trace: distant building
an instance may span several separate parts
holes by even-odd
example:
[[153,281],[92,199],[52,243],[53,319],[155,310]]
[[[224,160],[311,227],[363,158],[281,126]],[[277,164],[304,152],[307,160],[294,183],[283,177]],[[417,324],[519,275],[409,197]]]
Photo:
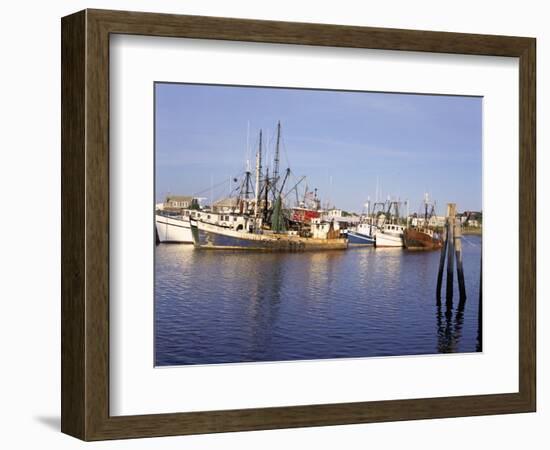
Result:
[[410,224],[414,227],[420,227],[425,226],[425,223],[426,221],[424,217],[417,217],[416,215],[412,215],[414,216],[410,217]]
[[198,203],[197,199],[192,196],[176,195],[170,195],[166,197],[166,198],[162,209],[166,211],[178,211],[186,209],[194,209],[198,208]]
[[441,227],[445,226],[446,222],[446,217],[444,216],[439,216],[433,215],[429,220],[429,225],[433,227]]
[[[445,226],[446,222],[446,216],[440,216],[432,215],[428,220],[427,225],[431,227],[441,227]],[[426,226],[426,221],[424,217],[420,217],[412,216],[410,219],[410,224],[414,227],[421,227]]]
[[463,226],[478,228],[481,227],[482,221],[482,213],[477,211],[464,211],[460,216],[459,214],[460,221]]

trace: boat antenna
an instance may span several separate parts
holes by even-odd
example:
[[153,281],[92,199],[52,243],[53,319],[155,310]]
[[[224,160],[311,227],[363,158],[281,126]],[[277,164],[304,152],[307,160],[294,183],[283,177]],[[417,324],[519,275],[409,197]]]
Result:
[[369,197],[368,195],[366,204],[367,208],[367,217],[371,216],[370,215],[370,206],[371,202],[370,199],[370,195]]
[[250,148],[249,144],[250,126],[250,121],[247,121],[247,132],[246,151],[246,171],[249,172],[250,170]]
[[332,208],[331,204],[332,202],[332,192],[333,178],[331,174],[329,177],[329,191],[328,209]]
[[428,215],[429,198],[429,194],[426,192],[424,196],[424,203],[425,215],[424,220],[425,218],[424,224],[427,225]]
[[[251,178],[250,163],[249,159],[247,159],[247,169],[245,175],[245,198],[248,200],[250,197],[251,192],[252,184]],[[260,140],[261,142],[262,131],[260,128]]]
[[210,182],[210,210],[213,211],[213,206],[214,202],[213,193],[214,188],[213,187],[213,176],[211,173]]

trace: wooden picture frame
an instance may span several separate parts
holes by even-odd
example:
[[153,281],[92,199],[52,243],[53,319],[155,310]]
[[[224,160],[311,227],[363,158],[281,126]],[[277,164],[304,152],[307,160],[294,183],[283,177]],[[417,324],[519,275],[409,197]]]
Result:
[[[525,412],[536,411],[536,332],[535,328],[536,274],[536,220],[535,39],[528,38],[344,26],[99,10],[86,10],[62,18],[62,290],[62,432],[86,440],[94,440],[285,428]],[[375,49],[515,57],[519,58],[520,190],[519,268],[519,391],[514,393],[297,406],[130,416],[109,416],[109,36],[116,33],[157,36]]]

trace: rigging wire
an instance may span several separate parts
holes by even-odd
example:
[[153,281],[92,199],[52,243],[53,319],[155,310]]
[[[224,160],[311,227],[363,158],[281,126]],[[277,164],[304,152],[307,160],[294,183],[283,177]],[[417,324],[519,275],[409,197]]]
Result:
[[[216,189],[222,186],[227,186],[227,178],[224,179],[224,180],[217,183],[207,188],[200,191],[198,191],[192,194],[193,197],[200,197],[214,189]],[[242,172],[237,175],[237,176],[231,178],[233,179],[237,178],[238,179],[245,175],[246,172]],[[235,190],[234,188],[233,191]]]
[[281,146],[283,149],[283,155],[285,159],[287,166],[287,167],[291,167],[290,161],[288,155],[285,139],[283,134],[281,132]]

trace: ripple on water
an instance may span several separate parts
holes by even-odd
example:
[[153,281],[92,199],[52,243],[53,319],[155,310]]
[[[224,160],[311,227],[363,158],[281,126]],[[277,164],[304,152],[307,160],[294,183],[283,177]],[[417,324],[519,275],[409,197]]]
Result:
[[444,305],[438,308],[435,301],[435,284],[439,259],[439,252],[407,252],[397,249],[355,249],[344,252],[293,253],[202,252],[185,245],[158,245],[155,252],[155,365],[173,365],[402,355],[476,351],[478,325],[477,321],[481,238],[469,237],[473,244],[464,246],[463,253],[468,298],[463,311],[457,311],[457,302],[449,309]]

